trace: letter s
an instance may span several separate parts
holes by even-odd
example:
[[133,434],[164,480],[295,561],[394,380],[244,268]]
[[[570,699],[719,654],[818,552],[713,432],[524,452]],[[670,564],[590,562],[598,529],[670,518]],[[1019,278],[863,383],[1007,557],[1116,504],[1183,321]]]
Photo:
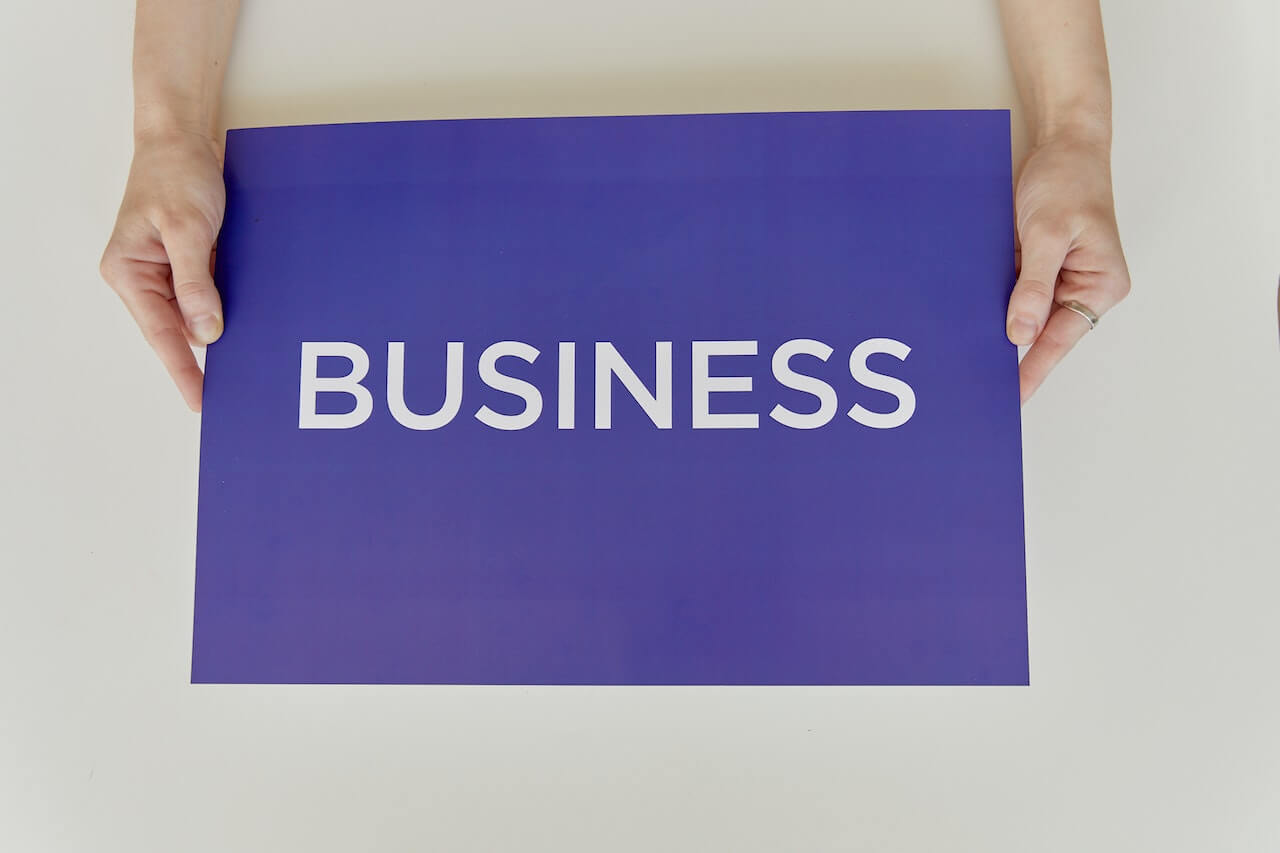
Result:
[[897,340],[885,338],[873,338],[860,343],[851,353],[849,363],[851,376],[861,385],[893,395],[898,399],[898,409],[888,413],[873,412],[856,403],[848,413],[849,417],[862,425],[879,429],[889,429],[903,425],[913,416],[916,406],[916,398],[913,389],[902,380],[874,372],[866,364],[868,356],[874,353],[885,353],[905,362],[911,348]]
[[837,412],[838,402],[835,390],[823,380],[797,372],[790,367],[790,360],[794,355],[801,354],[811,355],[825,362],[833,353],[832,348],[823,342],[810,339],[792,339],[779,346],[772,357],[772,370],[777,381],[785,387],[812,395],[819,400],[818,410],[809,414],[797,413],[777,403],[770,413],[770,417],[785,426],[796,429],[810,429],[822,427],[831,421]]
[[497,360],[505,356],[515,357],[532,364],[540,354],[537,349],[525,343],[516,341],[501,341],[490,346],[483,351],[479,361],[479,374],[482,381],[491,388],[522,398],[525,402],[524,411],[514,415],[508,415],[497,412],[485,405],[476,412],[475,417],[486,425],[498,430],[522,430],[534,424],[542,412],[543,402],[541,394],[537,387],[528,382],[499,372],[497,368]]

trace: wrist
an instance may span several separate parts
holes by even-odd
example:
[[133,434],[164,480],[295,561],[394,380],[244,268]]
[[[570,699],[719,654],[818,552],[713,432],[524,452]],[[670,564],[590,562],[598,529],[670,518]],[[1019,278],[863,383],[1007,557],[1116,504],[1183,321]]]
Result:
[[1041,145],[1054,139],[1069,138],[1079,142],[1110,149],[1112,126],[1109,98],[1099,97],[1095,98],[1058,102],[1033,110],[1031,128],[1034,145]]
[[195,105],[183,103],[180,99],[156,100],[145,100],[140,98],[135,102],[134,119],[134,135],[135,145],[146,145],[154,142],[169,143],[175,140],[197,141],[210,145],[216,152],[220,147],[216,138],[215,121],[216,111]]

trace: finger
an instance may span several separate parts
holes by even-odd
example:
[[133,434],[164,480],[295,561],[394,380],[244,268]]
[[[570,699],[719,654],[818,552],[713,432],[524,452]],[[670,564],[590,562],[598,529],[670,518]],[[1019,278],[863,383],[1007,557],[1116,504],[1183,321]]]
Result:
[[1043,382],[1049,373],[1090,329],[1088,321],[1074,311],[1059,307],[1055,307],[1038,338],[1024,356],[1019,367],[1021,400],[1024,404]]
[[192,411],[200,411],[202,394],[203,376],[184,333],[182,317],[177,307],[163,293],[147,288],[127,288],[120,291],[121,297],[147,341],[159,358]]
[[1035,341],[1048,320],[1052,308],[1055,287],[1069,248],[1069,239],[1063,235],[1044,227],[1028,226],[1023,236],[1019,276],[1010,297],[1007,316],[1007,337],[1016,345],[1027,345]]
[[210,263],[213,241],[207,230],[198,224],[192,225],[179,224],[162,231],[161,236],[172,271],[172,289],[187,329],[198,343],[207,344],[214,342],[222,333],[223,323],[221,302],[210,273]]

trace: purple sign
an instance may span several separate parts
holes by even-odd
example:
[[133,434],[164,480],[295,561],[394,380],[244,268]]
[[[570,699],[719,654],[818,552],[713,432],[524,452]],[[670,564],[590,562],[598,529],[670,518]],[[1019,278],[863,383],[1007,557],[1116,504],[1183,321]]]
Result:
[[1028,671],[1017,355],[1002,329],[1014,273],[1008,112],[949,111],[706,115],[438,121],[231,130],[226,150],[227,213],[216,260],[228,331],[209,351],[202,432],[193,682],[592,684],[1027,684]]

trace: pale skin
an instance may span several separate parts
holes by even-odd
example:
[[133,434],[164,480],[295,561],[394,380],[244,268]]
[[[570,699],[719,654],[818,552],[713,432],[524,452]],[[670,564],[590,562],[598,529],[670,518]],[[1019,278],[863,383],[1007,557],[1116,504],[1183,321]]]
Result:
[[[211,273],[211,257],[226,205],[216,115],[240,0],[138,0],[134,44],[134,156],[119,216],[100,265],[103,277],[121,298],[191,409],[200,410],[203,378],[191,348],[212,343],[223,333],[223,310]],[[1110,168],[1111,108],[1109,73],[1098,0],[1000,0],[1006,43],[1031,134],[1031,150],[1019,168],[1015,190],[1015,226],[1020,258],[1018,277],[1009,302],[1006,331],[1011,342],[1028,348],[1020,363],[1020,394],[1024,403],[1091,326],[1083,316],[1060,306],[1074,300],[1102,316],[1128,294],[1130,281],[1116,225]]]

